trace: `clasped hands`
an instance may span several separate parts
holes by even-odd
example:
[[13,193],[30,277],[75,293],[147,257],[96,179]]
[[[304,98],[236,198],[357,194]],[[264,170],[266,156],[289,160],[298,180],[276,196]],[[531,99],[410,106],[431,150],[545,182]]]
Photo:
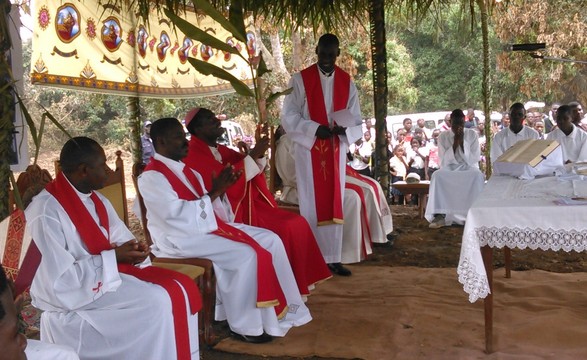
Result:
[[242,169],[235,171],[233,165],[227,164],[217,176],[215,172],[212,173],[212,185],[210,190],[208,194],[213,202],[217,197],[218,197],[225,193],[228,188],[236,182],[243,173]]
[[150,249],[148,245],[144,242],[138,242],[135,238],[126,242],[121,245],[112,244],[112,248],[115,250],[117,263],[138,264],[143,262],[147,257],[150,253]]
[[323,125],[319,125],[318,129],[316,131],[315,136],[320,139],[324,140],[336,135],[344,135],[346,131],[346,128],[341,126],[336,125],[331,128],[327,126]]

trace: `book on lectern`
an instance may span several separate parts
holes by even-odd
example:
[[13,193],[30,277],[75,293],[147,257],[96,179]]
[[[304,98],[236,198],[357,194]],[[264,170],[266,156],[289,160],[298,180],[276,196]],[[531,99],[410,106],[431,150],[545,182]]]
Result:
[[493,173],[500,175],[509,175],[525,179],[531,179],[539,175],[552,175],[556,169],[564,165],[563,163],[562,150],[559,143],[555,140],[538,140],[530,139],[519,141],[503,153],[493,164]]

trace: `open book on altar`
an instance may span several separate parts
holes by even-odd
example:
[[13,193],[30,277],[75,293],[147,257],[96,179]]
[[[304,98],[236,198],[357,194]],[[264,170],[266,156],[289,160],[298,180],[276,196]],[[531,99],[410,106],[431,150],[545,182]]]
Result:
[[538,175],[552,175],[556,168],[563,166],[562,150],[559,143],[554,140],[536,140],[530,139],[519,141],[503,153],[493,164],[493,169],[495,174],[504,175],[509,175],[525,179],[531,179]]

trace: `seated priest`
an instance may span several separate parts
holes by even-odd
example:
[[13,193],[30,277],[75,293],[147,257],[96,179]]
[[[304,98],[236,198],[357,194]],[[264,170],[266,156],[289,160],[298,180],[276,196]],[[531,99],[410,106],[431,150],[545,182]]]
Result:
[[537,131],[528,126],[524,125],[524,121],[526,118],[526,110],[523,104],[519,103],[515,103],[509,108],[510,122],[509,127],[502,129],[494,136],[491,148],[491,161],[494,162],[507,150],[516,143],[521,140],[534,139],[539,139],[540,137]]
[[199,291],[193,279],[182,274],[150,266],[148,245],[139,243],[118,216],[110,202],[96,190],[102,187],[107,179],[105,151],[93,140],[86,137],[75,137],[66,142],[60,154],[61,173],[33,200],[26,210],[27,227],[42,257],[31,286],[32,304],[43,311],[41,318],[41,341],[72,347],[84,359],[199,359],[197,312],[201,306]]
[[[374,228],[382,222],[379,218],[373,226],[369,222],[369,214],[377,214],[377,210],[367,211],[367,203],[366,199],[372,199],[364,196],[362,189],[358,186],[347,183],[345,187],[343,201],[343,213],[344,217],[343,232],[343,238],[341,254],[341,263],[348,264],[360,262],[368,255],[372,253],[372,245],[373,241],[370,230],[370,227]],[[294,149],[293,142],[289,136],[283,132],[283,130],[280,126],[276,136],[277,142],[275,154],[275,165],[283,186],[280,200],[285,203],[298,204],[298,199],[296,175],[294,163]],[[346,273],[338,273],[338,275],[347,276]]]
[[468,210],[484,186],[484,175],[479,171],[480,149],[477,132],[473,129],[465,128],[465,115],[462,110],[456,109],[450,115],[451,126],[450,130],[442,132],[438,139],[438,147],[440,162],[440,168],[432,176],[430,185],[429,198],[426,209],[425,216],[430,223],[429,228],[436,228],[458,224],[464,224]]
[[148,225],[153,241],[152,251],[155,255],[176,258],[204,258],[212,260],[217,280],[217,299],[215,315],[217,321],[226,320],[234,337],[245,342],[258,343],[271,341],[273,336],[284,336],[291,327],[303,325],[311,321],[311,315],[300,294],[282,242],[277,235],[268,230],[234,222],[234,215],[225,193],[243,173],[228,165],[212,177],[208,191],[200,174],[186,166],[182,161],[188,153],[188,143],[181,123],[176,118],[163,118],[154,122],[151,128],[151,135],[156,153],[138,180],[138,185],[146,206]]
[[222,135],[224,131],[220,121],[212,111],[204,108],[194,108],[186,115],[185,124],[191,135],[187,157],[183,160],[186,165],[200,173],[204,181],[205,189],[211,190],[213,174],[218,174],[228,165],[243,173],[239,179],[227,189],[226,194],[235,215],[234,221],[267,229],[277,234],[282,240],[301,294],[307,296],[314,285],[327,279],[332,276],[323,258],[311,228],[303,216],[278,208],[273,196],[268,189],[264,171],[266,160],[264,155],[268,148],[269,142],[267,137],[259,138],[255,147],[246,155],[216,143]]
[[547,140],[555,140],[560,143],[562,150],[564,163],[584,162],[587,161],[587,132],[583,131],[573,124],[573,108],[567,104],[559,107],[556,113],[557,128],[549,133],[547,136]]

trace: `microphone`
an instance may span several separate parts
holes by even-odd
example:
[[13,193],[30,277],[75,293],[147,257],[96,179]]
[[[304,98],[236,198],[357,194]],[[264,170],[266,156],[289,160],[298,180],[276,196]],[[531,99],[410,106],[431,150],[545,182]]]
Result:
[[546,49],[546,43],[524,43],[522,44],[510,44],[505,46],[505,51],[536,51]]

